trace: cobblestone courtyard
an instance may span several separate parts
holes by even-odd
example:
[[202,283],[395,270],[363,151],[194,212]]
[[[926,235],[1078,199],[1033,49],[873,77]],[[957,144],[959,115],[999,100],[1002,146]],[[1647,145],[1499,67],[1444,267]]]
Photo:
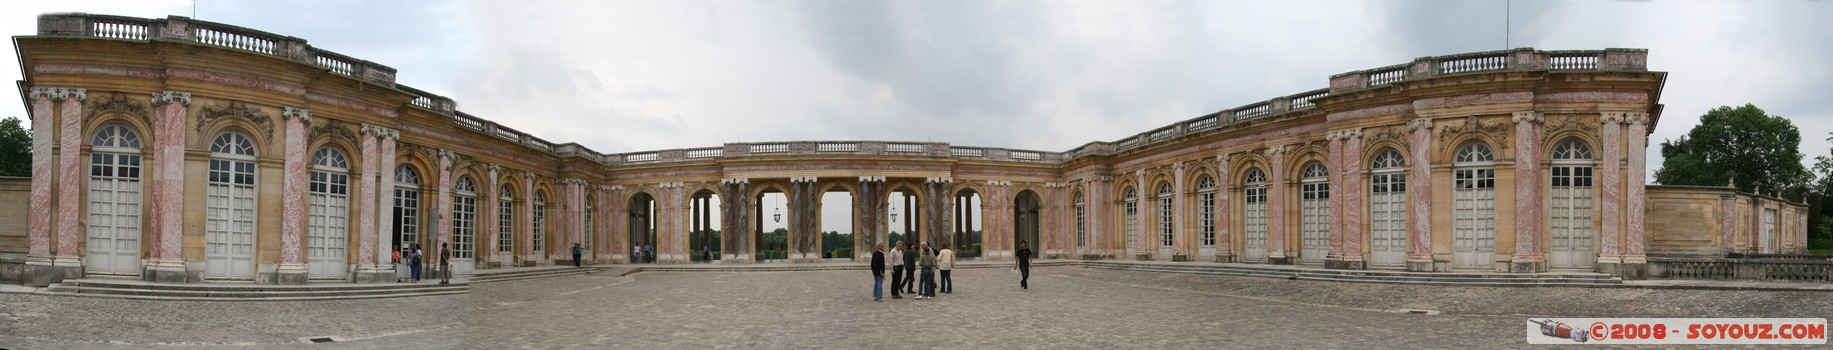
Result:
[[[1015,277],[999,269],[957,270],[957,291],[932,301],[903,299],[872,302],[868,274],[862,271],[641,273],[625,277],[593,275],[478,284],[470,295],[327,302],[174,302],[0,294],[0,348],[133,348],[162,345],[190,347],[274,346],[344,348],[1196,348],[1470,348],[1523,347],[1523,320],[1528,317],[1826,317],[1833,312],[1833,300],[1823,293],[1593,288],[1515,288],[1423,286],[1328,282],[1134,272],[1050,266],[1034,271],[1031,290],[1018,289]],[[335,338],[335,343],[305,345],[301,337]],[[1433,310],[1437,315],[1408,314],[1401,309]]]

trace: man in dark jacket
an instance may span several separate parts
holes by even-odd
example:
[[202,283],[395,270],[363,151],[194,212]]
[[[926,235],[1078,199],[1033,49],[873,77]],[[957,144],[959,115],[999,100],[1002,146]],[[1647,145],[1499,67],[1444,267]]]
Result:
[[875,302],[882,302],[883,298],[883,284],[885,268],[885,259],[884,244],[877,245],[872,255],[871,265],[871,269],[874,276],[874,284],[873,293]]
[[916,294],[917,292],[915,284],[918,260],[922,253],[915,242],[905,242],[905,252],[903,255],[904,274],[903,285],[906,289],[905,293],[910,294]]

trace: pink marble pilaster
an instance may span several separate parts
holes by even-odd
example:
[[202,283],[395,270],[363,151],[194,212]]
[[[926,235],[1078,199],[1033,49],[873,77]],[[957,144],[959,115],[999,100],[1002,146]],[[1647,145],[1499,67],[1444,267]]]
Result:
[[1623,187],[1622,156],[1623,152],[1622,131],[1623,113],[1613,112],[1605,112],[1600,115],[1600,157],[1601,161],[1598,178],[1600,193],[1599,205],[1600,223],[1598,264],[1615,264],[1621,262],[1619,246],[1622,218],[1621,211]]
[[56,187],[57,165],[58,161],[54,146],[57,122],[54,116],[53,103],[53,88],[32,88],[30,92],[33,135],[31,152],[32,158],[30,205],[30,218],[28,233],[28,255],[37,263],[48,265],[50,261],[52,242],[51,235],[52,229],[53,191]]
[[375,198],[382,192],[378,188],[377,174],[379,165],[377,143],[377,128],[369,125],[362,125],[360,148],[362,164],[354,191],[356,195],[354,202],[358,208],[358,266],[373,268],[380,262],[376,253],[378,249],[376,218],[380,202]]
[[393,265],[380,263],[391,261],[393,252],[402,248],[393,246],[392,230],[395,223],[392,214],[393,181],[396,164],[396,144],[399,137],[399,131],[376,127],[376,140],[379,144],[375,178],[377,195],[375,199],[377,208],[375,226],[376,231],[375,241],[378,248],[375,252],[379,270],[393,271]]
[[1280,259],[1286,257],[1285,203],[1290,199],[1285,196],[1287,183],[1285,176],[1286,160],[1284,154],[1284,146],[1275,146],[1266,150],[1265,154],[1271,165],[1270,182],[1268,190],[1267,247],[1270,259]]
[[1545,257],[1540,248],[1543,239],[1540,227],[1544,223],[1541,217],[1542,196],[1541,192],[1538,155],[1542,146],[1539,134],[1539,126],[1544,119],[1540,112],[1515,112],[1512,119],[1515,124],[1515,181],[1516,185],[1515,220],[1515,251],[1511,263],[1537,263],[1545,261]]
[[1136,239],[1132,242],[1134,246],[1127,247],[1129,258],[1143,254],[1148,254],[1146,247],[1154,245],[1146,243],[1153,240],[1151,233],[1153,218],[1149,213],[1154,203],[1150,199],[1154,197],[1154,191],[1149,190],[1150,186],[1147,182],[1145,170],[1136,170],[1134,174],[1136,178],[1135,187],[1136,203],[1134,235]]
[[153,173],[152,214],[155,218],[154,235],[158,240],[153,251],[153,265],[155,269],[183,271],[182,242],[183,229],[184,171],[186,116],[191,94],[182,92],[166,91],[152,95],[151,102],[155,108],[154,122],[157,136],[154,141],[154,161],[158,166]]
[[284,156],[281,219],[281,264],[279,274],[304,273],[304,252],[303,241],[306,233],[305,224],[307,193],[306,149],[307,145],[306,125],[310,123],[311,116],[308,110],[286,106],[283,113],[284,125]]
[[[452,232],[451,228],[453,215],[452,191],[453,185],[453,167],[456,155],[452,151],[443,149],[438,151],[438,177],[437,197],[432,201],[437,211],[435,218],[438,222],[433,224],[436,228],[435,240],[430,245],[435,249],[440,249],[450,242]],[[428,254],[437,254],[429,250]]]
[[515,213],[521,217],[517,220],[522,224],[517,229],[521,234],[521,244],[516,250],[518,255],[522,256],[524,261],[534,261],[536,253],[533,249],[534,221],[533,216],[535,199],[534,180],[534,173],[526,171],[522,173],[522,187],[527,199],[521,201],[523,207]]
[[1344,185],[1343,213],[1344,243],[1343,257],[1345,261],[1358,262],[1363,261],[1363,231],[1362,218],[1365,193],[1369,188],[1363,186],[1362,167],[1363,153],[1361,143],[1362,129],[1350,129],[1343,132],[1344,143],[1343,162],[1344,171],[1342,176]]
[[479,191],[482,210],[479,213],[479,228],[476,240],[480,243],[476,245],[483,253],[478,255],[477,261],[495,260],[498,256],[498,237],[500,233],[499,200],[500,202],[499,166],[495,164],[486,165],[485,187]]
[[1735,195],[1731,194],[1720,195],[1721,203],[1720,215],[1721,219],[1721,247],[1723,251],[1727,253],[1735,251],[1735,223],[1734,219],[1736,211],[1736,204]]
[[[1173,163],[1173,203],[1172,213],[1185,213],[1185,190],[1186,168],[1183,162]],[[1183,255],[1186,240],[1184,236],[1190,231],[1185,224],[1195,215],[1173,215],[1173,255]],[[1165,260],[1171,257],[1164,257]]]
[[1409,218],[1408,243],[1410,247],[1407,260],[1410,269],[1430,268],[1415,264],[1430,264],[1434,261],[1431,243],[1432,235],[1431,229],[1432,209],[1432,186],[1429,149],[1431,144],[1432,119],[1427,118],[1412,119],[1408,126],[1411,131],[1410,148],[1410,170],[1408,176],[1408,190]]
[[1629,123],[1626,131],[1629,143],[1628,148],[1628,165],[1629,181],[1627,187],[1625,254],[1623,262],[1634,264],[1647,262],[1644,251],[1645,243],[1645,190],[1646,180],[1645,163],[1649,116],[1647,113],[1629,113],[1626,117]]
[[1215,217],[1217,221],[1217,229],[1215,245],[1215,249],[1218,260],[1229,261],[1228,257],[1232,257],[1232,230],[1233,224],[1231,206],[1231,184],[1236,183],[1229,178],[1232,169],[1230,155],[1225,154],[1216,156],[1219,179],[1216,194]]
[[1333,131],[1327,133],[1329,158],[1327,166],[1329,171],[1327,176],[1329,197],[1328,201],[1329,211],[1327,223],[1328,250],[1326,260],[1340,260],[1344,251],[1345,235],[1343,223],[1343,193],[1347,185],[1342,181],[1344,177],[1342,164],[1343,156],[1343,145],[1341,132]]
[[[81,102],[86,96],[86,89],[64,89],[59,93],[54,94],[53,99],[60,100],[58,122],[59,160],[60,174],[58,178],[58,204],[57,250],[53,266],[81,266],[79,246],[82,223],[78,220],[83,207],[80,203],[80,192],[82,188],[83,168],[80,156],[82,134],[81,121],[83,107]],[[79,276],[65,276],[74,278]]]

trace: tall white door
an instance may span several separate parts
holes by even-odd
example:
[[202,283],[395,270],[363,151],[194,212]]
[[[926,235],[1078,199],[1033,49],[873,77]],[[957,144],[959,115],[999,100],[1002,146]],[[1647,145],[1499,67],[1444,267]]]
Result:
[[1454,264],[1456,268],[1467,269],[1490,269],[1494,268],[1495,227],[1494,168],[1484,168],[1482,169],[1454,169]]
[[1243,247],[1246,260],[1254,262],[1266,261],[1269,255],[1267,244],[1268,233],[1267,223],[1268,219],[1266,179],[1263,173],[1256,168],[1249,172],[1244,189],[1244,243]]
[[1143,253],[1139,242],[1138,223],[1139,207],[1136,193],[1133,189],[1129,188],[1125,194],[1124,209],[1124,217],[1126,240],[1124,250],[1128,256],[1122,258],[1126,259],[1132,259],[1133,255]]
[[1328,201],[1328,173],[1326,167],[1319,162],[1312,162],[1305,167],[1301,182],[1301,250],[1300,263],[1321,263],[1325,261],[1329,250]]
[[1169,183],[1160,184],[1158,200],[1159,225],[1158,229],[1156,259],[1161,260],[1170,260],[1174,254],[1174,238],[1175,230],[1174,225],[1173,192]]
[[1593,189],[1591,185],[1591,166],[1554,166],[1552,170],[1552,184],[1550,193],[1549,234],[1549,258],[1552,268],[1591,269],[1596,261],[1596,254],[1593,249],[1594,234],[1593,209]]
[[1759,239],[1759,253],[1769,254],[1776,252],[1776,241],[1775,226],[1777,213],[1775,209],[1767,208],[1762,210],[1762,226]]
[[313,155],[313,170],[310,175],[309,221],[306,244],[308,277],[315,279],[343,279],[348,268],[347,259],[348,232],[349,220],[348,215],[349,163],[342,153],[332,148],[322,148]]
[[1407,253],[1405,232],[1406,228],[1405,206],[1406,198],[1404,173],[1378,173],[1371,176],[1370,217],[1370,250],[1369,265],[1374,266],[1403,266]]
[[[85,261],[86,273],[99,274],[133,275],[140,273],[141,201],[141,154],[102,152],[105,146],[122,146],[103,143],[117,140],[119,133],[132,134],[121,126],[109,126],[100,134],[91,155],[91,172],[89,187],[86,229],[87,243]],[[138,151],[138,139],[134,138],[132,146]]]
[[497,232],[497,258],[500,265],[505,267],[514,266],[513,249],[514,244],[513,233],[514,225],[513,221],[514,211],[513,193],[509,186],[505,185],[499,189],[497,221],[498,225]]
[[240,133],[227,132],[218,136],[212,145],[212,157],[209,161],[206,212],[205,242],[206,278],[217,279],[253,279],[255,269],[256,205],[256,166],[253,160],[255,153],[252,142]]
[[454,275],[468,275],[474,272],[476,259],[475,254],[475,246],[477,207],[476,186],[469,176],[463,176],[457,182],[454,188],[452,234],[452,267]]

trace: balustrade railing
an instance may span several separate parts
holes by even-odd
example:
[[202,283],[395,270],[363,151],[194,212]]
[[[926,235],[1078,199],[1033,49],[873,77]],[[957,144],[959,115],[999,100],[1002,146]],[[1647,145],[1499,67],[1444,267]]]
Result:
[[1177,131],[1175,127],[1165,127],[1149,133],[1149,140],[1152,142],[1163,141],[1161,140],[1169,139],[1177,135]]
[[1008,156],[1013,159],[1022,160],[1037,161],[1043,159],[1043,155],[1039,152],[1023,151],[1009,151]]
[[817,146],[817,152],[854,152],[859,150],[859,143],[819,143]]
[[1597,64],[1600,58],[1600,52],[1585,52],[1581,51],[1576,53],[1557,53],[1550,55],[1548,64],[1550,69],[1559,70],[1592,70],[1597,68]]
[[1404,79],[1406,74],[1406,68],[1403,64],[1391,67],[1381,69],[1368,74],[1368,85],[1373,86],[1389,84]]
[[1235,110],[1235,119],[1236,121],[1266,116],[1270,114],[1272,108],[1267,104],[1261,103],[1259,104],[1245,107]]
[[884,151],[888,152],[915,153],[926,152],[925,146],[921,144],[899,143],[887,143]]
[[1314,99],[1327,96],[1329,93],[1329,89],[1319,89],[1299,95],[1300,96],[1289,99],[1289,103],[1290,109],[1294,110],[1313,107],[1314,105],[1311,101]]
[[1488,53],[1473,57],[1454,57],[1438,61],[1439,70],[1443,74],[1451,74],[1508,69],[1507,52],[1498,53]]
[[951,155],[958,157],[985,157],[985,149],[975,148],[952,147],[950,151]]
[[643,153],[628,154],[624,156],[624,161],[628,163],[654,161],[660,158],[658,152],[647,152]]
[[1682,279],[1759,280],[1833,282],[1833,262],[1822,258],[1818,260],[1796,259],[1697,258],[1650,257],[1648,260],[1651,277]]
[[722,156],[723,151],[723,147],[711,147],[707,148],[687,149],[683,158],[710,158]]
[[458,125],[475,130],[481,131],[484,130],[485,122],[469,115],[460,113],[455,113],[453,116],[454,122]]
[[278,45],[276,41],[255,36],[222,30],[217,28],[199,27],[196,31],[196,40],[201,43],[257,52],[272,55],[276,54]]
[[1219,117],[1216,115],[1209,115],[1196,120],[1186,122],[1185,129],[1188,132],[1193,132],[1205,130],[1213,128],[1219,125]]
[[507,140],[514,141],[520,139],[520,134],[505,128],[499,125],[493,132],[492,134],[498,137]]
[[777,143],[775,144],[754,144],[750,146],[749,151],[751,153],[770,153],[789,152],[789,144]]
[[152,37],[152,27],[147,23],[143,22],[117,21],[97,18],[91,21],[89,30],[92,36],[108,38],[136,40],[145,40]]

